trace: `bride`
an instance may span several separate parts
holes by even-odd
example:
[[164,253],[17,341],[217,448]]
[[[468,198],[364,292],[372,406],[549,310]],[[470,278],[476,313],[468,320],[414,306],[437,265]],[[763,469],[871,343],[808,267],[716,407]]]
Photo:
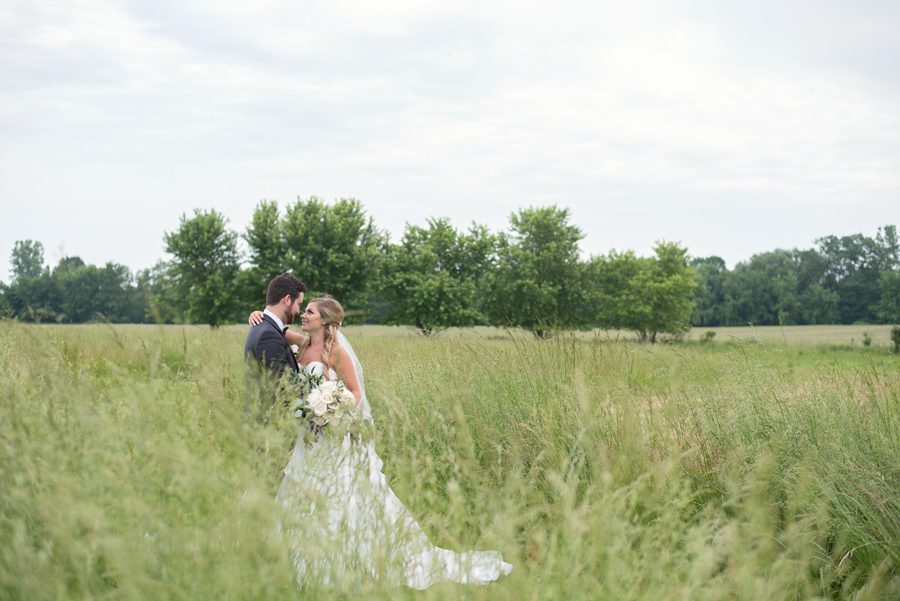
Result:
[[[339,440],[323,435],[310,444],[302,431],[293,449],[275,500],[281,511],[281,528],[289,543],[291,559],[297,571],[298,582],[337,586],[360,584],[373,579],[423,590],[440,581],[485,584],[509,573],[513,567],[496,551],[469,551],[458,553],[432,545],[423,530],[388,485],[372,440],[361,441],[348,434]],[[341,380],[356,399],[360,418],[372,422],[372,415],[365,393],[362,367],[346,338],[339,330],[344,314],[342,306],[332,297],[311,299],[301,317],[301,328],[305,335],[288,330],[285,334],[286,342],[299,345],[298,362],[305,373]],[[251,314],[251,325],[261,320],[261,312]]]

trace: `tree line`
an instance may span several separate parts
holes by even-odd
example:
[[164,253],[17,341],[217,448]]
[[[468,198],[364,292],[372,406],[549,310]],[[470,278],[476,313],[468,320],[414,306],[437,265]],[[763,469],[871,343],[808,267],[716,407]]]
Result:
[[74,323],[87,321],[224,324],[242,322],[250,309],[262,307],[266,285],[275,274],[290,270],[307,283],[310,296],[328,293],[339,299],[355,322],[414,325],[426,334],[454,326],[489,325],[523,327],[542,337],[557,329],[611,328],[635,331],[642,340],[655,341],[661,334],[679,335],[692,326],[848,323],[891,323],[900,321],[900,259],[896,226],[884,226],[873,239],[862,234],[818,239],[813,249],[763,252],[729,270],[720,257],[689,258],[687,249],[674,242],[659,242],[647,258],[625,250],[584,258],[579,247],[585,233],[572,221],[568,210],[554,206],[522,209],[511,215],[507,231],[493,232],[478,223],[460,231],[446,219],[429,219],[424,226],[408,224],[400,240],[394,243],[355,199],[340,199],[330,204],[314,197],[280,207],[276,201],[260,201],[242,234],[230,229],[225,216],[214,210],[198,210],[182,216],[177,227],[162,236],[168,259],[135,273],[113,262],[97,268],[76,257],[65,257],[52,269],[44,264],[42,244],[29,239],[14,243],[10,285],[0,284],[0,314],[26,321]]
[[698,286],[691,321],[696,326],[734,325],[900,323],[900,249],[896,226],[890,225],[879,229],[875,237],[856,234],[841,237],[829,236],[818,239],[815,247],[803,250],[776,250],[758,254],[728,270],[720,257],[694,258],[690,263],[698,277]]

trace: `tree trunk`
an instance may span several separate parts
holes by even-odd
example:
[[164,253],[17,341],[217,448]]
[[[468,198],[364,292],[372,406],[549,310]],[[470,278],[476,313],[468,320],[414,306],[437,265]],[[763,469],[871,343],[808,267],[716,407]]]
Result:
[[426,325],[421,321],[420,317],[416,316],[416,326],[424,336],[430,336],[434,330],[432,328]]

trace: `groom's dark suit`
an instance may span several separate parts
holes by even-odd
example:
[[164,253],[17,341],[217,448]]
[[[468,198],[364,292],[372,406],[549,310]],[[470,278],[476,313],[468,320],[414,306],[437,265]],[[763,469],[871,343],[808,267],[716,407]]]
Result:
[[298,371],[299,367],[289,345],[285,339],[282,332],[272,318],[264,314],[262,323],[249,329],[245,345],[245,357],[252,354],[257,360],[264,363],[266,367],[276,375],[281,375],[287,370]]

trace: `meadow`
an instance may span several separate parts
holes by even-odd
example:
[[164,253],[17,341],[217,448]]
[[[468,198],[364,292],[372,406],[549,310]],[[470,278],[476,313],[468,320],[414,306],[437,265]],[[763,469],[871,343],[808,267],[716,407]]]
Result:
[[[867,325],[782,326],[706,327],[690,329],[682,338],[686,341],[701,341],[710,332],[715,333],[711,340],[718,342],[759,343],[782,346],[846,348],[866,348],[865,339],[869,338],[869,348],[888,349],[892,347],[891,336],[892,325]],[[495,327],[477,326],[469,328],[456,328],[440,331],[435,335],[437,339],[471,338],[508,339],[511,332]],[[415,327],[376,326],[354,327],[357,336],[370,337],[417,337],[421,335]],[[623,330],[594,329],[574,332],[568,334],[580,340],[594,340],[634,342],[637,336],[632,332]],[[521,336],[525,332],[514,332]]]
[[898,599],[900,591],[900,357],[889,353],[886,341],[862,349],[859,335],[776,328],[769,336],[743,329],[700,344],[698,331],[681,344],[648,345],[611,333],[563,334],[544,342],[524,333],[495,330],[448,331],[430,340],[400,328],[348,327],[346,331],[366,369],[366,386],[376,419],[376,442],[388,480],[437,545],[455,549],[498,549],[515,567],[512,574],[487,587],[439,584],[423,592],[370,585],[358,590],[299,589],[277,523],[274,495],[297,428],[296,420],[246,376],[242,356],[245,327],[0,324],[0,599],[510,599],[627,600]]

